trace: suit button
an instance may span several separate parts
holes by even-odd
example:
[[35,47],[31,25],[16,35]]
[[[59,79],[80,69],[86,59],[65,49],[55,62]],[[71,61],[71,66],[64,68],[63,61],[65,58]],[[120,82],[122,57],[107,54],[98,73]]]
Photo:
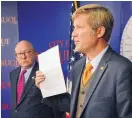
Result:
[[14,111],[17,112],[17,110]]
[[83,106],[84,105],[80,105],[81,109]]
[[82,89],[81,94],[85,94],[85,90],[84,92]]

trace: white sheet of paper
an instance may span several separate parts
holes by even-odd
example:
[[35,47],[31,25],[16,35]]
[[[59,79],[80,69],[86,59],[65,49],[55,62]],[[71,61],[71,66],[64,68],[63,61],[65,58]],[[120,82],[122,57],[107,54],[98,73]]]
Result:
[[53,96],[59,94],[64,93],[66,92],[66,88],[63,74],[61,66],[59,53],[59,49],[58,45],[50,49],[45,52],[38,55],[39,63],[39,70],[43,72],[45,76],[46,79],[42,82],[40,84],[40,88],[43,98],[50,97],[48,96]]

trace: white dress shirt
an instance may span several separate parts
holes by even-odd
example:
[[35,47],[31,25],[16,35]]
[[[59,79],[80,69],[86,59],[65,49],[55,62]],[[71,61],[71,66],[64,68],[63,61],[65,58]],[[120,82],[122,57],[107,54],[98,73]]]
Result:
[[109,46],[109,45],[100,53],[92,60],[90,61],[87,57],[86,61],[86,65],[89,61],[90,62],[93,68],[92,69],[92,75],[96,69],[98,65],[101,60],[101,59],[107,50]]

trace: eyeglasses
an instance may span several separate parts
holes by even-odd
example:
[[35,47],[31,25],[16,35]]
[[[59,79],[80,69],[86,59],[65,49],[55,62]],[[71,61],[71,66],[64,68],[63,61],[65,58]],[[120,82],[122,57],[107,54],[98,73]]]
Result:
[[30,56],[31,52],[34,52],[34,50],[28,50],[26,51],[22,52],[24,53],[15,53],[15,56],[18,58],[22,58],[24,56],[28,56],[26,57]]

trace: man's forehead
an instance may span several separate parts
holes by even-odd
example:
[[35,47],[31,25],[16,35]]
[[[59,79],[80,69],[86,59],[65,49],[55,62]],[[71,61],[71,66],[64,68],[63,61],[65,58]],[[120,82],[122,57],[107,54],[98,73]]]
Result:
[[76,13],[76,15],[74,17],[73,21],[79,17],[83,17],[81,16],[88,17],[89,15],[89,13]]
[[14,51],[19,53],[29,51],[34,49],[31,48],[20,48],[18,49],[17,49]]
[[86,25],[88,22],[88,16],[84,17],[86,16],[82,17],[80,16],[80,18],[78,18],[79,16],[78,17],[77,16],[73,22],[73,26],[80,25]]
[[15,48],[15,51],[23,51],[33,49],[32,45],[30,43],[26,42],[21,42],[17,44]]
[[27,43],[21,43],[17,45],[15,49],[16,52],[20,51],[18,52],[24,52],[24,51],[33,49],[33,47]]

